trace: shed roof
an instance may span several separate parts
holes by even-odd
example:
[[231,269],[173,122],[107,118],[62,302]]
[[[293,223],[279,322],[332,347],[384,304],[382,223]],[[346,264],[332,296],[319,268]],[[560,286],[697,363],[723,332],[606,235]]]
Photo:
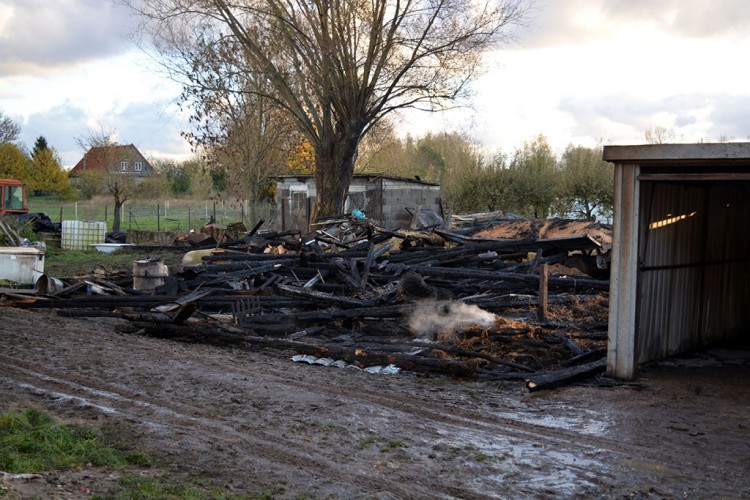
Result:
[[[420,179],[373,173],[371,174],[354,174],[353,179],[362,179],[375,180],[380,178],[400,181],[429,186],[441,186],[437,183],[427,182]],[[314,174],[288,174],[276,176],[277,179],[309,179],[314,178]]]
[[603,146],[603,160],[613,162],[625,162],[644,163],[657,162],[661,163],[678,161],[683,162],[699,162],[704,164],[715,162],[746,163],[750,164],[750,142],[743,142],[739,143],[704,143],[682,144],[647,144],[643,145]]

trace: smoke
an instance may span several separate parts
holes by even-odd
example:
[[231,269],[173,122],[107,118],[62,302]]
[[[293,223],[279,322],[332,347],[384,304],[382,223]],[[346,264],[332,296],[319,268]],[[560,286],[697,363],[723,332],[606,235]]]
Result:
[[418,303],[408,319],[409,327],[419,336],[426,336],[434,339],[449,337],[459,331],[472,326],[487,328],[493,325],[496,319],[495,315],[476,306],[457,301],[433,301],[429,300]]

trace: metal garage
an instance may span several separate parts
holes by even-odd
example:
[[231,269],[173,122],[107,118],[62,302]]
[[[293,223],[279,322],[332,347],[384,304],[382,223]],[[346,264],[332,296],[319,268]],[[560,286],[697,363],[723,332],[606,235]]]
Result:
[[721,143],[717,144],[670,144],[604,147],[603,158],[615,164],[615,203],[609,324],[608,375],[632,380],[640,364],[735,338],[746,340],[750,335],[750,143]]

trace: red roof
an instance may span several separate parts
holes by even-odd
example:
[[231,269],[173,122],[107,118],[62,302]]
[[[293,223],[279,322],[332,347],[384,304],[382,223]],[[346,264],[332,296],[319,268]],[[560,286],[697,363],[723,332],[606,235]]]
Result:
[[153,172],[153,168],[133,144],[127,145],[120,145],[97,147],[91,148],[69,173],[69,177],[76,177],[87,171],[105,171],[109,168],[120,172],[120,161],[127,161],[129,166],[127,172],[134,173],[132,165],[134,162],[139,161],[143,163],[143,170],[137,173],[144,175],[149,175]]

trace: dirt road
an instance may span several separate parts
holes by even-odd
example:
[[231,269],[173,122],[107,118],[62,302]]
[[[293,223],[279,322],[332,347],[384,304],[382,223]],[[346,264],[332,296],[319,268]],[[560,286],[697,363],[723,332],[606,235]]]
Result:
[[[750,498],[750,354],[746,351],[717,351],[645,370],[636,384],[582,385],[528,395],[522,383],[477,382],[403,374],[387,375],[293,363],[286,354],[240,351],[115,333],[113,320],[67,319],[53,313],[1,308],[0,313],[0,411],[35,405],[62,419],[94,424],[155,455],[161,466],[139,472],[193,481],[237,495],[271,491],[278,498],[543,498],[547,497]],[[38,479],[0,482],[15,496],[74,497],[108,494],[118,474],[89,470],[70,473],[49,473]]]

